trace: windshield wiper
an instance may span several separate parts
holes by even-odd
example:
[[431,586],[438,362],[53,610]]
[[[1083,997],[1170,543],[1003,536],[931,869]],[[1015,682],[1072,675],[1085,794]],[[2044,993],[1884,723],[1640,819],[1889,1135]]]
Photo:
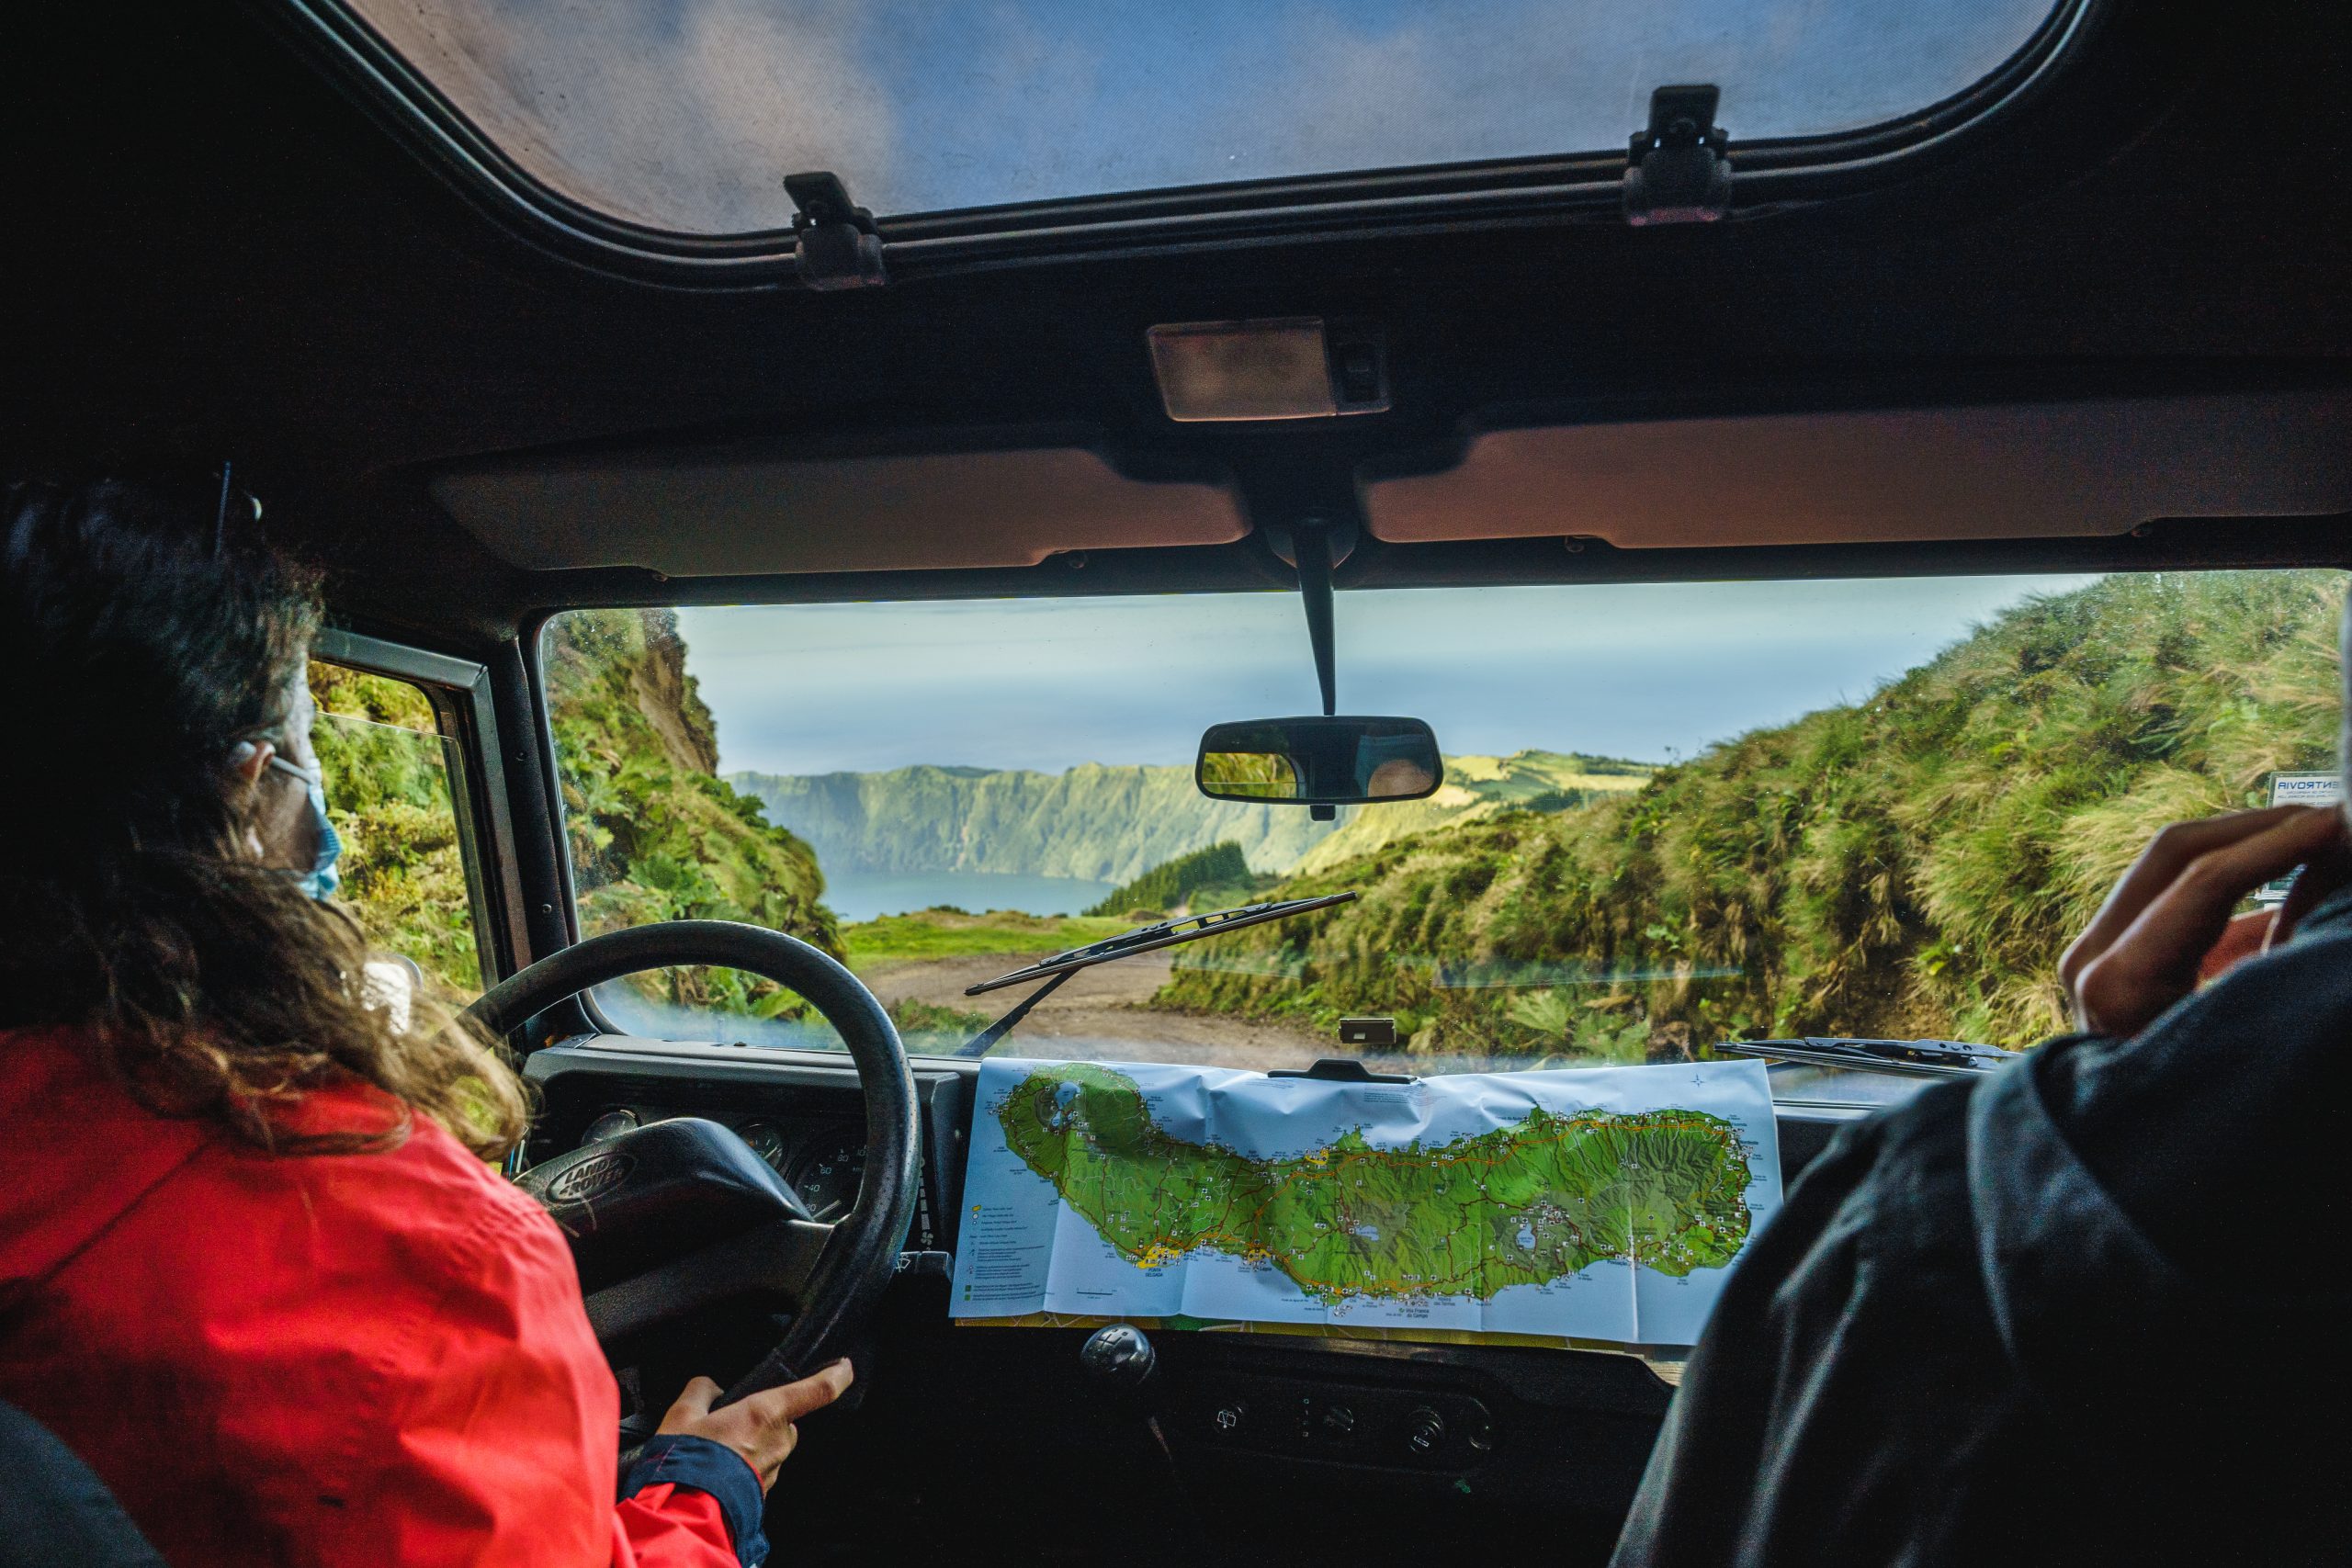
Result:
[[1718,1042],[1717,1053],[1898,1076],[1931,1077],[1965,1077],[1995,1070],[2024,1053],[1976,1043],[1932,1039],[1910,1040],[1828,1037],[1804,1037],[1792,1039]]
[[1055,953],[1036,963],[967,987],[965,994],[972,997],[1038,979],[1046,982],[987,1029],[957,1049],[956,1056],[980,1057],[1018,1024],[1030,1010],[1073,975],[1096,965],[1351,901],[1359,896],[1352,890],[1312,897],[1265,902],[1147,924],[1099,942]]

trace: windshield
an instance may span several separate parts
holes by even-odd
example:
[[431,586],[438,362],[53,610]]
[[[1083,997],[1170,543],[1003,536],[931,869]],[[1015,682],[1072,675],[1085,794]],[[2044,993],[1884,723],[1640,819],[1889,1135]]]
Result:
[[[1354,899],[1080,970],[990,1048],[996,1054],[1281,1068],[1340,1055],[1413,1074],[1708,1059],[1720,1041],[1801,1035],[1932,1037],[2020,1047],[2065,1028],[2054,961],[2120,870],[2164,821],[2267,802],[2273,775],[2335,767],[2340,572],[2255,572],[1400,590],[1337,596],[1340,707],[1428,719],[1444,752],[1445,783],[1427,799],[1346,807],[1319,823],[1302,806],[1210,801],[1193,784],[1193,746],[1211,722],[1314,710],[1317,693],[1297,600],[1276,593],[568,613],[550,622],[543,647],[582,929],[699,915],[759,920],[840,953],[889,1007],[915,1051],[952,1055],[1032,987],[968,994],[989,979],[1143,923],[1260,902],[1353,892]],[[787,995],[742,975],[650,976],[600,994],[611,1021],[634,1033],[826,1046],[831,1037]],[[1819,1067],[1781,1075],[1801,1099],[1870,1099],[1917,1086],[1852,1091],[1854,1074]]]

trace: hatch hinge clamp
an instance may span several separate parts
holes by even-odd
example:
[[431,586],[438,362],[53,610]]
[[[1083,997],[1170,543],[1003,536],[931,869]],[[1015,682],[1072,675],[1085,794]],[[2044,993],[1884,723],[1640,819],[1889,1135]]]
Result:
[[786,175],[783,186],[796,209],[793,226],[797,241],[796,268],[802,282],[814,290],[837,290],[881,287],[888,282],[879,232],[871,211],[852,202],[842,178],[828,170]]
[[1727,156],[1728,134],[1713,123],[1721,92],[1714,85],[1660,85],[1652,95],[1647,129],[1633,134],[1623,187],[1624,220],[1634,226],[1719,220],[1729,213],[1732,189],[1732,165]]

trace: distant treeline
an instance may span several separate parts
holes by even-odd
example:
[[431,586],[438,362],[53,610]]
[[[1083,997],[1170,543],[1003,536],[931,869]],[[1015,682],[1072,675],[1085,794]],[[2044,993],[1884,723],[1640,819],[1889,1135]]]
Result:
[[1252,874],[1241,846],[1233,840],[1225,840],[1164,862],[1116,890],[1086,912],[1091,916],[1113,917],[1131,911],[1167,911],[1187,903],[1193,894],[1204,888],[1234,886],[1250,883]]

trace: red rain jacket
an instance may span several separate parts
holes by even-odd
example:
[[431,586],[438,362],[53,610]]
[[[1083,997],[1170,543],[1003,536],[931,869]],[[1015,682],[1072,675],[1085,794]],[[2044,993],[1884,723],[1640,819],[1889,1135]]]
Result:
[[[616,1506],[617,1391],[589,1330],[568,1248],[552,1221],[438,1127],[420,1118],[404,1144],[383,1154],[269,1156],[200,1122],[154,1116],[101,1074],[66,1033],[0,1032],[0,1395],[44,1423],[89,1464],[175,1568],[214,1564],[462,1564],[505,1568],[733,1568],[738,1560],[720,1503],[707,1492],[662,1482]],[[392,1106],[378,1090],[354,1087],[314,1093],[295,1115],[304,1132],[381,1129]]]

